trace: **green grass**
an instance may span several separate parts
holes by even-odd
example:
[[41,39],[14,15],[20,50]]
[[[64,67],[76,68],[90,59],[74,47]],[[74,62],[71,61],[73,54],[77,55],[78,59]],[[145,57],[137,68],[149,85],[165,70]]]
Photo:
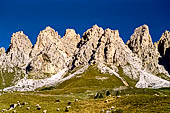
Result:
[[118,67],[118,71],[119,69],[118,73],[121,77],[125,79],[125,81],[130,85],[128,86],[134,87],[135,87],[135,86],[137,82],[138,81],[133,80],[126,75],[124,73],[122,68],[120,67]]
[[[0,89],[4,89],[2,88],[7,87],[14,85],[14,83],[20,79],[21,79],[25,76],[24,75],[21,70],[22,69],[20,69],[16,67],[11,70],[15,70],[13,72],[9,72],[6,70],[0,69]],[[3,84],[3,81],[2,76],[4,79],[5,84]]]
[[[97,69],[98,68],[94,66],[90,66],[87,70],[87,71],[82,74],[76,76],[81,76],[79,77],[75,77],[62,83],[57,86],[57,88],[61,89],[66,88],[76,88],[87,87],[96,89],[105,88],[112,88],[122,86],[124,86],[121,80],[115,76],[114,75],[106,74],[108,73],[104,74],[102,73]],[[95,78],[97,77],[104,77],[108,78],[104,80],[99,80]]]
[[170,81],[170,77],[169,77],[162,73],[157,73],[159,74],[155,75],[163,79]]
[[[60,107],[60,112],[58,113],[64,113],[64,111],[66,107],[68,102],[71,101],[71,108],[69,109],[70,113],[100,113],[102,109],[106,111],[107,110],[111,108],[111,106],[115,106],[114,112],[132,113],[142,113],[159,112],[161,113],[170,112],[170,95],[163,95],[164,94],[169,94],[166,92],[170,92],[170,89],[153,89],[155,90],[149,89],[127,89],[124,91],[123,89],[120,94],[122,96],[118,98],[116,96],[112,97],[108,97],[104,96],[104,98],[98,99],[93,99],[94,95],[92,96],[86,95],[92,93],[92,92],[87,93],[83,93],[67,94],[53,95],[47,94],[43,92],[39,93],[40,92],[25,92],[21,93],[17,92],[11,93],[7,93],[0,96],[0,110],[6,108],[4,109],[8,109],[10,104],[15,103],[17,103],[17,101],[23,102],[27,102],[30,104],[21,107],[17,107],[16,110],[19,113],[31,113],[29,112],[36,113],[42,113],[43,110],[48,110],[48,113],[56,113],[56,109]],[[35,106],[37,104],[39,104],[42,108],[41,110],[37,110]],[[55,100],[57,99],[61,100],[61,102],[56,104]],[[161,92],[162,95],[156,96],[153,94],[160,94],[157,92]],[[74,102],[75,98],[80,100],[78,102]],[[26,107],[30,106],[30,110],[26,110]],[[105,103],[106,99],[109,102]],[[114,95],[114,93],[111,94]]]
[[[2,88],[11,86],[13,83],[12,84],[14,77],[15,72],[14,74],[14,72],[10,73],[6,72],[2,72],[2,74],[0,71],[0,89],[2,89]],[[3,82],[2,77],[3,76],[5,84],[3,86]]]
[[[50,91],[48,91],[48,93],[50,92],[56,94],[57,92],[64,93],[79,93],[86,92],[88,90],[93,91],[107,89],[118,88],[116,87],[124,86],[124,85],[120,79],[113,75],[107,74],[109,73],[104,74],[99,71],[96,66],[90,66],[83,74],[77,75],[77,76],[65,81],[62,83],[57,85],[54,90]],[[97,77],[99,78],[104,77],[108,79],[103,80],[99,80],[95,78]],[[46,88],[40,88],[39,91],[41,91],[48,88],[44,87]]]
[[31,71],[28,75],[28,79],[43,79],[51,77],[53,74],[49,73],[31,73]]
[[[98,70],[96,66],[90,66],[87,71],[77,76],[79,77],[74,77],[69,80],[65,81],[64,82],[53,87],[45,87],[38,89],[34,92],[20,92],[6,93],[0,96],[0,109],[8,109],[10,104],[17,103],[17,101],[30,103],[21,107],[16,108],[17,113],[41,113],[45,110],[47,110],[47,113],[57,113],[56,108],[60,108],[60,111],[58,113],[63,113],[66,107],[68,102],[71,101],[71,108],[69,108],[69,113],[99,113],[103,110],[105,111],[109,109],[113,106],[116,108],[111,111],[117,113],[148,113],[153,112],[166,113],[170,112],[170,88],[152,89],[140,89],[133,87],[136,82],[127,77],[123,72],[121,68],[119,68],[119,72],[120,76],[124,78],[128,83],[131,87],[125,87],[121,80],[115,76],[107,73],[103,74]],[[98,99],[94,99],[96,92],[100,92],[105,97]],[[106,90],[109,90],[112,96],[108,97],[105,96]],[[40,110],[36,110],[36,104],[38,104],[43,108]],[[103,77],[108,78],[104,80],[100,80],[96,79],[96,75],[98,78]],[[61,100],[60,104],[55,102],[56,98],[57,99]],[[80,100],[78,102],[74,102],[75,98]],[[29,106],[31,110],[25,110]],[[119,87],[122,86],[126,88],[124,89]],[[116,95],[120,95],[120,97],[116,97]],[[107,99],[107,103],[105,102]],[[7,112],[11,113],[11,111]],[[8,76],[11,78],[13,77]]]

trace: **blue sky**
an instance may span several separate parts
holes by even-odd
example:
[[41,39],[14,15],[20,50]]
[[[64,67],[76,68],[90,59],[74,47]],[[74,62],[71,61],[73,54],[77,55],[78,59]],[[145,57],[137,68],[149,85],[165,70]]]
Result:
[[60,33],[60,35],[63,36],[66,28],[72,28],[76,30],[80,35],[95,24],[104,28],[118,29],[122,38],[125,42],[129,39],[135,28],[141,25],[146,24],[149,26],[151,34],[153,41],[157,41],[165,30],[170,30],[170,0],[0,0],[0,47],[4,47],[7,49],[10,43],[12,33],[19,31],[19,30],[23,30],[25,34],[29,37],[33,44],[36,42],[36,39],[40,31],[44,29],[46,26],[50,26]]

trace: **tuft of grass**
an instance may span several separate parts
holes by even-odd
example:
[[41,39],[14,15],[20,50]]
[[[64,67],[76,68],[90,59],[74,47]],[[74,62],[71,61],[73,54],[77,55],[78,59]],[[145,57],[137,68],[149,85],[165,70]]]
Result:
[[[15,72],[9,72],[9,73],[6,70],[5,72],[2,72],[2,71],[0,72],[0,89],[6,88],[5,87],[8,87],[10,86],[13,85],[14,75],[15,75]],[[3,83],[3,78],[4,78],[4,83]],[[2,77],[4,77],[2,78]]]
[[43,79],[51,77],[51,75],[54,75],[50,73],[29,73],[28,75],[28,79]]
[[159,74],[155,75],[163,79],[170,81],[170,77],[169,77],[166,75],[162,73],[157,73]]
[[[96,66],[90,66],[83,74],[77,75],[77,76],[65,81],[62,83],[56,86],[56,89],[66,89],[70,90],[74,89],[79,90],[79,89],[92,90],[107,89],[108,87],[108,89],[117,87],[124,86],[124,85],[120,79],[113,75],[108,74],[104,74],[99,71]],[[103,77],[107,78],[103,80],[96,79],[96,77],[102,78]]]
[[126,75],[124,73],[122,68],[120,67],[118,67],[118,71],[119,69],[118,73],[121,77],[125,79],[125,81],[130,85],[128,86],[134,87],[135,87],[135,86],[137,82],[136,80],[133,80]]
[[[22,107],[17,107],[16,110],[19,113],[23,113],[21,112],[28,113],[33,112],[35,113],[39,113],[46,109],[47,111],[51,113],[55,113],[57,108],[60,108],[60,113],[64,113],[66,106],[68,106],[67,102],[71,102],[71,108],[69,108],[69,112],[74,113],[100,113],[103,109],[105,112],[109,110],[115,113],[121,112],[132,113],[130,112],[136,113],[141,112],[139,113],[159,112],[170,112],[170,96],[157,96],[150,94],[137,94],[123,95],[120,97],[108,97],[96,99],[88,98],[83,98],[88,96],[87,95],[78,93],[76,94],[72,94],[52,95],[46,94],[48,95],[38,94],[39,93],[34,94],[33,92],[25,92],[23,93],[15,92],[13,93],[8,93],[0,96],[0,110],[6,108],[4,109],[8,109],[10,104],[15,103],[17,103],[17,101],[24,102],[28,102],[28,105],[20,106]],[[38,104],[43,108],[41,110],[37,110],[35,105]],[[56,104],[56,99],[57,101],[58,99],[62,102]],[[30,110],[26,110],[26,107],[30,106]],[[80,100],[76,102],[74,100],[78,98]],[[110,109],[113,105],[115,108],[111,110]]]

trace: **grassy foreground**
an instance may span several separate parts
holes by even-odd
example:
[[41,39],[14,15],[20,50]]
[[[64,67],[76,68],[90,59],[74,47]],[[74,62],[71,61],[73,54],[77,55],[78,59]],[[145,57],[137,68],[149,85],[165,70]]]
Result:
[[[37,92],[29,92],[21,93],[17,92],[11,93],[7,93],[0,96],[0,109],[8,109],[11,103],[17,103],[17,101],[20,101],[20,103],[24,102],[28,102],[28,104],[20,107],[18,106],[15,110],[19,113],[41,113],[44,111],[42,110],[47,110],[47,113],[57,113],[55,112],[63,113],[68,105],[68,102],[71,102],[69,110],[70,113],[99,113],[103,111],[104,109],[105,113],[108,110],[115,113],[120,113],[125,112],[129,113],[136,112],[142,113],[159,112],[166,113],[170,112],[170,100],[169,89],[150,90],[146,89],[126,89],[126,91],[122,91],[118,94],[122,96],[117,96],[113,93],[112,92],[112,96],[108,97],[104,96],[105,97],[103,98],[94,99],[95,92],[79,93],[63,94],[57,95],[45,94]],[[41,106],[41,110],[37,110],[36,104],[38,104]],[[61,101],[59,104],[55,101],[59,99]],[[78,99],[77,103],[74,99]],[[26,107],[30,107],[29,111]],[[8,113],[10,113],[13,111],[8,111]],[[58,108],[61,110],[57,111],[57,109]],[[133,92],[134,94],[131,93]],[[104,91],[103,94],[104,95]]]
[[[34,92],[16,92],[6,93],[0,96],[0,111],[3,109],[9,109],[11,104],[17,104],[17,100],[21,104],[25,102],[29,104],[18,106],[14,109],[18,113],[43,113],[44,109],[48,111],[45,113],[64,113],[68,110],[68,112],[73,113],[106,113],[108,110],[111,113],[148,113],[152,112],[159,113],[170,113],[170,88],[158,89],[140,89],[134,88],[136,81],[131,80],[125,75],[123,73],[121,69],[119,69],[119,74],[126,80],[130,87],[125,87],[121,80],[113,75],[105,74],[100,73],[95,66],[90,66],[87,71],[82,74],[78,75],[75,77],[62,83],[52,87],[45,87],[38,89]],[[102,94],[102,98],[93,99],[97,93]],[[41,110],[37,110],[36,104],[38,104],[41,106]],[[106,91],[109,91],[111,94],[111,96],[106,96]],[[12,110],[6,112],[11,113],[14,111]],[[60,102],[56,102],[56,100],[60,100]],[[72,103],[69,106],[68,102]],[[70,107],[66,110],[68,106]],[[78,101],[74,101],[78,99]]]

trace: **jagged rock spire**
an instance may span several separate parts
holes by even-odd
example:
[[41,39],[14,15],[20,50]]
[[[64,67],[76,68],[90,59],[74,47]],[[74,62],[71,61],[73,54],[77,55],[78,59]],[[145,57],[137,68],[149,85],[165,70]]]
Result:
[[153,46],[152,40],[150,35],[148,26],[146,25],[142,25],[144,26],[141,26],[135,29],[135,30],[131,37],[127,42],[128,47],[132,50],[132,52],[138,55],[138,56],[143,62],[142,64],[144,69],[147,71],[150,71],[154,73],[159,73],[158,70],[158,66],[159,68],[158,63],[159,53],[154,45]]
[[161,56],[159,60],[159,62],[161,65],[165,65],[164,66],[169,73],[170,73],[170,32],[166,30],[162,35],[160,39],[157,44],[158,48],[158,50]]
[[79,34],[76,34],[75,30],[73,29],[66,29],[65,35],[63,36],[62,40],[66,54],[70,57],[74,57],[73,56],[77,50],[79,48],[77,48],[79,41],[80,43],[80,39],[81,39]]
[[5,48],[3,47],[1,48],[0,49],[0,56],[4,54],[5,54]]
[[170,33],[167,29],[162,35],[159,41],[158,42],[158,51],[160,52],[161,56],[164,56],[166,53],[166,48],[167,50],[170,46]]
[[20,32],[13,33],[12,38],[11,36],[11,41],[10,46],[7,51],[7,55],[9,62],[11,62],[15,68],[15,66],[17,67],[21,67],[25,65],[26,65],[29,60],[29,55],[32,49],[32,44],[28,37],[29,36],[27,36],[22,32],[24,31],[18,31]]
[[84,33],[82,38],[78,46],[79,48],[78,53],[75,55],[73,63],[73,66],[85,65],[89,63],[91,63],[89,62],[93,59],[93,55],[95,54],[98,44],[98,43],[104,32],[104,30],[100,27],[99,27],[96,25],[93,26],[93,27],[89,29]]
[[43,30],[41,31],[40,32],[37,38],[36,44],[35,44],[32,52],[31,55],[33,57],[38,54],[45,49],[46,49],[51,46],[51,43],[56,44],[58,44],[60,41],[60,35],[59,37],[58,32],[54,32],[56,31],[52,28],[48,26]]
[[[28,74],[32,73],[33,75],[37,73],[43,74],[47,73],[51,74],[59,72],[64,68],[72,68],[82,66],[89,64],[96,64],[101,63],[106,64],[112,66],[118,66],[122,67],[125,73],[134,79],[138,79],[139,74],[136,70],[145,70],[152,73],[165,73],[164,69],[158,64],[159,52],[163,58],[167,58],[167,53],[169,46],[169,37],[168,39],[170,33],[167,31],[165,32],[158,43],[158,44],[153,45],[151,37],[149,33],[149,29],[147,25],[144,25],[137,28],[135,30],[129,41],[128,41],[126,46],[123,41],[119,35],[119,30],[104,29],[96,25],[94,25],[83,34],[82,38],[80,38],[80,35],[76,33],[74,29],[67,29],[64,36],[61,38],[55,30],[49,26],[40,32],[37,38],[36,43],[33,48],[31,43],[27,36],[21,31],[13,34],[10,46],[6,53],[4,49],[0,49],[0,66],[5,67],[18,67],[26,69]],[[36,78],[41,78],[40,76]]]

